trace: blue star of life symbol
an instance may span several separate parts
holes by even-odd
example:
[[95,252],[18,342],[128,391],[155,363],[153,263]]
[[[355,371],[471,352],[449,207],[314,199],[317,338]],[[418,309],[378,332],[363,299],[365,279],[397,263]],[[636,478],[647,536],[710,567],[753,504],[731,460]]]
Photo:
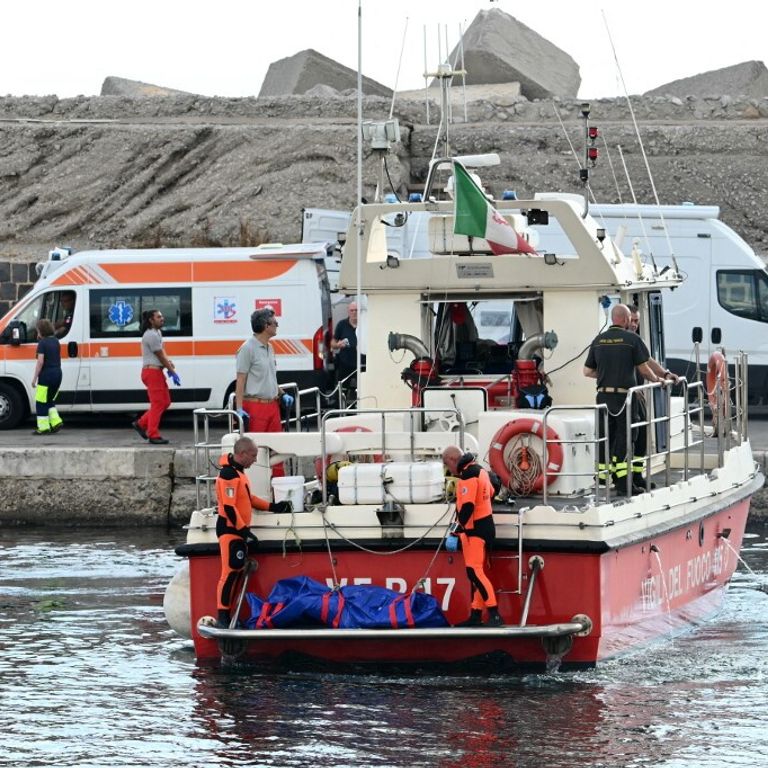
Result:
[[123,327],[129,324],[134,319],[134,311],[131,305],[122,300],[119,300],[110,306],[108,312],[108,317],[111,322],[119,327]]
[[236,314],[236,306],[234,302],[230,302],[228,299],[224,299],[224,300],[217,304],[217,312],[226,319],[229,319]]

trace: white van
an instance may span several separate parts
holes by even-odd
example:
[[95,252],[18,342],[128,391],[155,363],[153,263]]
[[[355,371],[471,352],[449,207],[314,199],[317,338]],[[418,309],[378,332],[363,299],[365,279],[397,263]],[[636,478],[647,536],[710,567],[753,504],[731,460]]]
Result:
[[[37,320],[52,319],[61,341],[63,380],[56,404],[61,412],[130,412],[147,408],[147,395],[141,381],[140,321],[144,310],[161,309],[166,319],[163,331],[165,351],[175,363],[182,387],[171,387],[172,408],[223,407],[235,386],[235,351],[251,335],[250,316],[255,309],[271,306],[280,320],[279,334],[272,340],[280,382],[296,382],[302,387],[326,386],[332,317],[329,287],[325,267],[328,250],[326,243],[290,245],[265,245],[249,248],[128,250],[70,252],[68,248],[51,251],[48,261],[38,265],[40,278],[27,295],[0,322],[0,429],[14,427],[34,411],[34,391],[31,384],[35,363]],[[74,293],[74,309],[66,320],[61,296]]]
[[[623,204],[589,205],[589,213],[619,244],[623,252],[629,256],[636,240],[644,261],[652,255],[659,269],[672,265],[671,253],[685,278],[682,285],[664,296],[663,309],[666,364],[672,371],[692,377],[695,367],[692,333],[694,328],[702,329],[701,360],[703,366],[717,346],[724,346],[727,354],[741,349],[749,354],[749,404],[768,404],[768,274],[765,263],[744,240],[720,220],[718,207],[687,204],[662,206]],[[425,212],[411,215],[403,227],[387,227],[388,250],[401,258],[418,258],[428,246],[427,220],[432,214]],[[510,302],[486,303],[476,320],[482,338],[509,339],[509,327],[514,317]],[[322,233],[332,238],[331,230],[342,232],[351,215],[346,212],[307,208],[303,213],[303,238],[308,240]],[[530,226],[538,235],[537,250],[558,252],[570,246],[556,222]],[[543,198],[573,197],[581,202],[581,197],[552,193],[539,196]],[[385,218],[394,221],[396,209],[393,205],[393,214]]]
[[[666,366],[675,372],[691,378],[696,368],[692,333],[695,328],[701,329],[703,337],[700,349],[701,364],[705,366],[710,355],[721,345],[728,354],[741,350],[749,354],[749,404],[768,404],[768,274],[765,263],[743,239],[719,219],[719,207],[688,204],[659,206],[624,204],[589,205],[589,213],[618,243],[626,255],[636,246],[645,262],[652,257],[660,270],[672,266],[672,254],[685,279],[680,286],[664,296],[663,309]],[[539,228],[540,248],[557,248],[563,236],[553,229]]]

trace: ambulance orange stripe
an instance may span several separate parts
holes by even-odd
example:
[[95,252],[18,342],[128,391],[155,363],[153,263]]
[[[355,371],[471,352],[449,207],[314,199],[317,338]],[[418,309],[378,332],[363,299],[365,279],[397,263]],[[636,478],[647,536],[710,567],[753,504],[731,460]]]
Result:
[[108,262],[97,264],[101,269],[112,277],[119,284],[140,283],[184,283],[190,281],[191,273],[191,265],[187,262],[180,262],[176,263],[162,262],[121,263],[117,264]]
[[[296,260],[265,260],[257,261],[196,262],[191,264],[187,262],[172,263],[164,262],[152,262],[127,264],[101,263],[97,265],[120,284],[208,282],[243,282],[273,279],[286,273],[296,264]],[[68,281],[72,284],[71,271],[57,279],[56,283],[63,284]]]
[[80,270],[76,269],[69,270],[52,281],[52,284],[57,286],[68,285],[73,286],[87,284],[88,282],[87,276],[84,276]]
[[[241,345],[241,340],[186,341],[164,338],[164,349],[169,356],[196,358],[223,356],[234,356]],[[139,339],[123,340],[104,339],[78,345],[81,359],[141,358],[141,348]],[[29,343],[18,346],[3,345],[0,359],[17,360],[34,359],[36,355],[36,343]],[[284,340],[279,344],[275,338],[271,342],[276,356],[307,354],[298,345]],[[306,348],[307,352],[312,352],[312,339],[302,339],[297,342]],[[65,352],[62,356],[63,361],[69,361]],[[66,339],[61,342],[63,348]]]
[[[164,348],[169,357],[180,357],[199,358],[223,356],[234,356],[243,342],[239,340],[185,341],[164,338]],[[141,357],[140,341],[132,339],[130,341],[120,340],[96,340],[88,344],[79,345],[82,358],[94,358],[101,359],[135,357]],[[304,354],[291,345],[284,343],[277,348],[276,340],[271,341],[273,348],[277,356]],[[299,342],[311,352],[311,340],[303,339]],[[32,354],[24,356],[34,357],[35,345],[29,345]],[[21,347],[11,349],[19,350]]]
[[236,282],[272,279],[283,275],[287,272],[296,264],[296,260],[276,260],[250,261],[243,262],[205,262],[193,264],[194,275],[193,282]]

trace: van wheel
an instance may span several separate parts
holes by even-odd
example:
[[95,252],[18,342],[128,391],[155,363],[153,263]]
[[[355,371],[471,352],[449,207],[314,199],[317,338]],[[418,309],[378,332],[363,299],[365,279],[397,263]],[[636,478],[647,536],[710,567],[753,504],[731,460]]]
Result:
[[9,384],[0,381],[0,429],[11,429],[16,427],[26,415],[26,411],[21,397],[16,388]]

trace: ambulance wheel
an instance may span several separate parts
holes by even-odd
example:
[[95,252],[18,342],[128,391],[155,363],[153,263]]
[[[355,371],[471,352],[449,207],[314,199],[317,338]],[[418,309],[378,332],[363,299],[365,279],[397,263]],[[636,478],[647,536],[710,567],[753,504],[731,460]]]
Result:
[[235,390],[235,384],[233,381],[227,389],[225,395],[223,403],[222,408],[226,409],[230,407],[230,397],[234,394]]
[[0,429],[11,429],[17,426],[26,415],[26,413],[21,395],[13,385],[4,382],[0,382]]

